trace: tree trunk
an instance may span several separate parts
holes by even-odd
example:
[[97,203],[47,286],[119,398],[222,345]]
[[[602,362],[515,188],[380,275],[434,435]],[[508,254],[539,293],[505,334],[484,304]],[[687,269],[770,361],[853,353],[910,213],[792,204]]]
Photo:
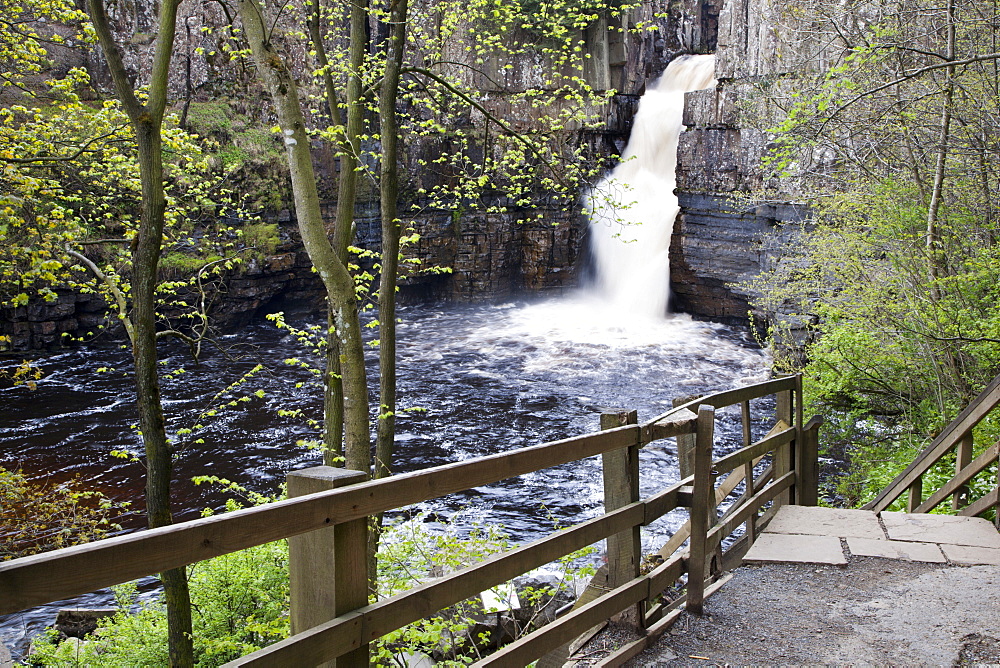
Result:
[[394,449],[396,398],[396,296],[400,235],[400,223],[397,210],[398,194],[398,121],[396,111],[400,73],[406,36],[407,0],[397,0],[391,15],[392,24],[389,48],[379,101],[380,134],[382,144],[380,194],[382,246],[379,292],[380,355],[380,404],[376,439],[375,478],[390,476]]
[[[341,127],[342,132],[339,144],[340,169],[337,206],[333,236],[333,247],[341,263],[346,267],[348,263],[348,249],[352,237],[357,187],[357,156],[360,150],[359,138],[363,126],[362,87],[361,73],[366,53],[367,0],[350,3],[350,71],[345,97],[347,112],[347,125]],[[340,373],[345,359],[353,356],[342,354],[340,335],[335,328],[328,332],[327,344],[328,348],[324,403],[324,441],[327,452],[344,452],[348,469],[371,471],[370,433],[367,418],[363,426],[359,423],[344,423],[344,418],[354,411],[360,413],[357,406],[347,407],[359,396],[344,387],[345,377]],[[323,71],[324,93],[332,123],[337,126],[342,126],[342,115],[339,108],[340,103],[332,77],[329,73],[329,64],[323,42],[320,0],[315,0],[308,21],[310,37],[318,63]],[[325,455],[328,464],[339,455]],[[363,355],[352,362],[364,365]],[[366,384],[364,408],[368,410]],[[342,448],[341,441],[345,436],[348,443]],[[336,310],[336,306],[330,300],[329,308]]]
[[[339,345],[335,327],[333,323],[332,304],[327,300],[328,317],[326,366],[324,380],[324,419],[323,424],[324,446],[324,464],[332,466],[344,465],[344,407],[342,379],[340,374]],[[339,107],[339,101],[323,39],[322,24],[322,9],[321,0],[313,0],[307,23],[312,47],[321,70],[324,89],[330,121],[333,126],[342,126],[343,122]],[[347,261],[347,253],[344,247],[344,252],[340,254],[342,263]]]
[[[955,65],[949,65],[946,69],[946,77],[939,128],[939,132],[931,197],[928,207],[926,234],[926,248],[931,300],[938,301],[942,298],[940,278],[947,268],[947,257],[941,242],[939,217],[943,197],[949,148],[955,88]],[[960,355],[954,342],[945,342],[941,355],[957,394],[967,400],[973,394],[963,371]],[[947,6],[946,61],[953,61],[956,56],[956,0],[948,0]]]
[[[937,282],[945,263],[940,238],[939,221],[938,221],[943,193],[950,136],[951,117],[954,94],[954,65],[949,65],[946,70],[946,78],[939,130],[939,135],[936,151],[935,167],[930,201],[928,207],[926,226],[926,250],[928,258],[928,273],[931,284],[931,294],[935,300],[941,298]],[[947,45],[946,60],[954,61],[956,45],[955,0],[948,0],[947,11]]]
[[344,412],[343,391],[337,334],[333,319],[333,306],[327,299],[327,312],[326,361],[324,391],[324,412],[323,431],[324,445],[323,456],[324,464],[330,466],[343,466],[344,462],[343,438],[344,434]]
[[[143,105],[139,102],[122,62],[119,49],[113,38],[102,0],[90,0],[89,7],[92,21],[110,70],[116,91],[136,135],[142,194],[140,223],[132,254],[132,312],[130,316],[139,423],[146,454],[146,503],[149,528],[156,528],[172,524],[170,489],[172,475],[172,452],[167,438],[159,385],[156,340],[156,293],[158,265],[162,245],[166,204],[163,183],[161,132],[179,0],[167,0],[161,5],[157,40],[147,102]],[[193,666],[193,650],[190,599],[184,567],[162,573],[167,609],[170,666],[185,667]]]
[[324,86],[324,92],[332,125],[339,126],[343,124],[340,111],[338,98],[326,51],[321,28],[322,22],[321,0],[312,0],[312,4],[307,22],[310,38],[317,62],[322,72],[322,78]]
[[[156,343],[156,294],[158,262],[162,243],[165,203],[163,188],[160,131],[159,124],[148,123],[137,127],[143,200],[142,220],[133,255],[133,306],[131,318],[134,331],[132,346],[135,369],[140,430],[144,441],[147,468],[146,497],[148,524],[150,528],[167,526],[173,523],[171,507],[172,452],[166,434],[158,376],[158,359]],[[167,607],[170,666],[193,666],[193,655],[190,599],[184,567],[161,573]]]
[[[353,228],[357,188],[358,155],[360,151],[359,137],[362,130],[364,109],[361,103],[362,89],[361,75],[367,50],[367,0],[354,0],[350,5],[350,70],[345,97],[347,118],[340,150],[340,169],[333,245],[341,262],[347,267],[348,261],[348,249],[354,232]],[[356,470],[371,471],[370,429],[368,419],[367,385],[364,389],[364,407],[366,418],[364,422],[349,422],[345,424],[344,431],[346,442],[345,451],[347,467]],[[344,402],[343,415],[352,414],[352,402],[357,402],[359,388],[352,390],[343,386],[342,381],[339,388],[340,399]],[[332,87],[328,92],[328,105],[333,109],[337,103]],[[347,364],[358,363],[364,368],[363,354]],[[345,364],[345,356],[339,355],[341,369]],[[358,407],[353,407],[359,413]]]
[[327,237],[322,217],[309,143],[298,95],[297,85],[283,60],[267,39],[269,26],[264,24],[262,10],[257,0],[239,0],[238,4],[246,36],[256,63],[258,75],[271,94],[286,147],[297,220],[303,244],[324,284],[333,313],[333,323],[336,330],[342,379],[344,390],[345,448],[347,467],[366,472],[370,471],[371,447],[363,345],[352,276]]

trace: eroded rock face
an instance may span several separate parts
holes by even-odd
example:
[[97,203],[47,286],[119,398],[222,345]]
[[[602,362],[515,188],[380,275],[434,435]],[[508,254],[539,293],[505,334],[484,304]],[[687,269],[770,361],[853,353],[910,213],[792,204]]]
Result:
[[[300,306],[311,304],[320,312],[324,293],[323,287],[316,274],[311,271],[311,264],[305,251],[294,243],[287,245],[282,253],[259,260],[252,260],[241,272],[230,274],[222,284],[207,286],[207,294],[214,327],[222,332],[244,325],[260,313],[280,310],[280,303]],[[60,291],[56,300],[51,302],[36,300],[23,307],[0,309],[0,352],[49,348],[66,346],[76,339],[87,341],[103,336],[123,337],[124,332],[100,295]]]
[[0,309],[0,352],[11,350],[26,350],[50,347],[66,342],[69,336],[76,336],[89,331],[99,331],[107,320],[105,314],[107,305],[99,295],[61,292],[53,302],[35,300],[25,306]]
[[[582,216],[553,208],[542,221],[526,219],[515,210],[505,214],[454,213],[424,208],[408,221],[421,238],[409,251],[425,268],[440,267],[450,270],[442,273],[423,271],[403,280],[404,296],[472,301],[504,298],[519,292],[559,291],[576,284],[586,250],[587,222]],[[610,168],[627,142],[637,105],[647,81],[659,76],[677,53],[705,53],[715,49],[722,13],[722,0],[648,0],[623,18],[605,17],[585,31],[589,60],[584,77],[598,90],[617,90],[602,108],[603,128],[579,136],[592,160]],[[178,20],[170,93],[179,110],[185,98],[205,102],[223,99],[239,113],[268,124],[271,109],[246,63],[230,63],[223,52],[225,16],[219,5],[182,5]],[[290,247],[276,257],[252,264],[245,272],[231,277],[225,292],[218,295],[214,309],[222,326],[235,326],[270,308],[278,301],[318,304],[323,292],[303,252]],[[55,303],[38,303],[0,313],[0,335],[10,336],[6,349],[28,349],[57,345],[70,335],[84,336],[106,322],[104,302],[97,296],[62,294]],[[154,0],[131,0],[109,5],[109,13],[128,69],[140,84],[151,68],[156,29]],[[697,181],[702,192],[718,192],[717,180],[741,173],[735,161],[710,160],[722,145],[735,156],[741,151],[733,137],[724,132],[687,147],[683,164],[689,166],[687,188]],[[536,120],[531,109],[513,109],[508,96],[538,83],[533,63],[524,62],[503,75],[502,87],[490,82],[502,79],[498,71],[478,82],[492,107],[509,115],[517,128],[528,131]],[[378,248],[377,199],[371,190],[360,197],[358,218],[359,246]],[[701,306],[715,294],[701,286],[678,297],[678,304],[697,313],[740,311],[737,306]],[[334,194],[339,164],[328,150],[316,155],[317,176],[325,197]],[[447,150],[438,140],[407,146],[403,159],[412,180],[418,178],[417,158]],[[109,88],[107,69],[99,50],[85,55],[73,50],[74,65],[86,64],[99,88]],[[708,270],[689,252],[687,275],[680,270],[674,280],[692,282]],[[614,30],[616,22],[631,27],[644,23],[655,28],[624,33]],[[692,222],[687,228],[694,236],[719,216],[712,214],[700,226]],[[285,213],[282,227],[294,238],[294,221]],[[714,231],[703,239],[693,238],[691,248],[705,247]],[[732,279],[723,272],[715,278],[721,286]],[[335,203],[327,203],[325,215],[332,220]],[[691,118],[694,125],[703,124],[701,110]],[[416,183],[403,186],[403,193],[416,192]],[[401,211],[410,211],[411,200],[402,203]]]
[[[778,123],[782,114],[756,87],[761,80],[778,84],[801,69],[803,54],[810,54],[810,67],[824,68],[828,56],[821,45],[809,42],[809,32],[778,29],[791,18],[782,15],[783,7],[754,0],[728,0],[718,16],[717,61],[718,88],[687,94],[684,119],[687,130],[680,137],[678,152],[677,189],[681,210],[676,220],[671,251],[671,277],[676,309],[703,317],[730,322],[747,322],[752,289],[745,283],[780,260],[777,251],[807,216],[804,207],[795,203],[794,183],[767,181],[760,165],[771,139],[765,129]],[[762,205],[749,195],[766,187],[781,195]]]
[[[544,221],[519,219],[516,214],[469,215],[461,219],[444,214],[432,218],[424,217],[416,223],[422,231],[420,241],[405,253],[422,261],[418,271],[403,280],[404,291],[464,301],[476,301],[507,297],[522,292],[558,291],[575,285],[586,222],[578,215],[553,211]],[[435,267],[450,269],[447,273],[436,273]]]
[[741,207],[738,200],[731,200],[729,195],[681,192],[678,197],[682,212],[678,217],[671,248],[672,297],[674,309],[713,320],[733,324],[746,324],[751,311],[750,299],[755,293],[747,284],[763,270],[769,269],[778,259],[777,249],[797,227],[787,223],[800,222],[806,214],[802,207],[793,204],[763,205]]

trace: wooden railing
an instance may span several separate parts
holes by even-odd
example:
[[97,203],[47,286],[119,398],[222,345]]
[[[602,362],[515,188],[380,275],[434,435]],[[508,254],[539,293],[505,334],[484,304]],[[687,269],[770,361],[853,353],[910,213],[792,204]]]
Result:
[[[284,538],[329,534],[335,536],[335,575],[326,581],[333,590],[325,621],[295,608],[314,598],[296,596],[296,577],[308,577],[312,569],[291,563],[293,635],[289,638],[226,665],[235,666],[310,666],[337,659],[337,666],[368,665],[367,644],[383,635],[603,539],[608,539],[607,585],[604,593],[483,660],[480,665],[523,666],[568,642],[601,621],[623,613],[649,634],[608,659],[612,666],[636,654],[675,619],[682,605],[697,613],[714,578],[728,562],[739,559],[762,525],[782,502],[816,503],[816,421],[802,424],[801,377],[792,376],[694,399],[643,424],[626,424],[595,433],[368,482],[311,493],[265,505],[0,563],[0,615]],[[605,514],[375,603],[366,604],[365,517],[600,454],[605,470]],[[639,449],[651,442],[676,436],[679,456],[693,461],[693,470],[683,480],[645,499],[638,498]],[[663,547],[663,561],[647,574],[640,574],[639,528],[677,508],[690,508],[690,521]],[[716,410],[740,405],[744,447],[718,459],[713,459]],[[750,400],[776,394],[776,421],[768,435],[754,443],[750,434]],[[687,574],[686,595],[681,601],[661,602],[661,594]],[[720,516],[718,508],[743,482],[744,491]],[[725,539],[745,525],[743,537],[723,549]],[[296,619],[311,619],[308,628],[295,629]],[[618,421],[635,422],[634,414],[625,414]],[[678,549],[690,537],[690,549]]]
[[[970,484],[974,478],[998,462],[1000,443],[993,444],[973,460],[973,431],[1000,403],[1000,376],[997,376],[969,406],[933,440],[931,444],[871,502],[863,507],[879,512],[889,508],[897,499],[908,493],[906,512],[929,512],[951,496],[953,510],[964,516],[979,516],[992,509],[1000,510],[1000,480],[990,480],[997,483],[991,490],[977,499],[970,498]],[[950,453],[955,453],[954,476],[935,490],[925,490],[924,476]],[[1000,527],[1000,511],[993,516]]]

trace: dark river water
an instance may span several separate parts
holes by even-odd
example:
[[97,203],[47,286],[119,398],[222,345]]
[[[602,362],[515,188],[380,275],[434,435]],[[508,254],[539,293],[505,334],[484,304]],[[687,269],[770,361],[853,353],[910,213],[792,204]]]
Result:
[[[582,298],[524,304],[407,307],[401,313],[399,354],[401,414],[398,419],[396,471],[413,470],[595,431],[603,408],[638,409],[641,422],[669,409],[673,398],[757,382],[767,377],[768,360],[743,331],[677,316],[664,320],[630,320]],[[319,463],[319,454],[295,443],[316,437],[304,417],[321,417],[320,391],[311,372],[285,364],[286,358],[312,359],[295,338],[262,321],[225,338],[226,355],[212,351],[195,367],[182,347],[164,349],[164,371],[184,368],[162,387],[171,430],[204,423],[197,436],[206,442],[186,447],[176,463],[175,503],[179,519],[194,519],[204,507],[220,508],[226,498],[216,489],[191,483],[193,475],[218,475],[263,493],[276,494],[287,471]],[[0,390],[0,467],[19,469],[34,478],[60,480],[78,475],[82,484],[141,509],[142,465],[110,456],[111,450],[139,451],[128,352],[117,345],[107,344],[49,355],[37,361],[46,375],[33,392],[21,387]],[[602,504],[600,462],[596,457],[424,504],[421,508],[446,515],[473,504],[520,541],[551,532],[553,519],[565,525],[599,514]],[[679,477],[672,440],[647,446],[641,454],[641,484],[644,495],[660,489]],[[0,619],[0,642],[22,649],[25,638],[53,620],[56,604]],[[225,398],[251,397],[211,418],[192,417],[223,401],[216,396],[259,363],[264,368]],[[668,517],[644,531],[644,547],[655,550],[684,517]],[[723,413],[718,429],[721,448],[736,447],[739,415]],[[288,314],[288,320],[299,328],[319,321],[313,314]],[[373,349],[369,366],[373,396],[377,368]],[[281,416],[278,411],[301,409],[305,416]],[[141,527],[138,516],[126,522]]]

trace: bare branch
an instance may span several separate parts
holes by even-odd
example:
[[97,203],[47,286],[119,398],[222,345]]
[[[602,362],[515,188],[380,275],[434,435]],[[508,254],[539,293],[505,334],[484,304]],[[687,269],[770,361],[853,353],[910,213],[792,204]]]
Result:
[[114,131],[92,138],[79,147],[75,153],[67,156],[37,156],[29,158],[0,158],[0,162],[11,164],[29,164],[43,162],[62,162],[75,160],[85,153],[89,152],[89,147],[95,143],[108,138],[115,136],[121,128]]
[[905,72],[898,78],[862,92],[836,108],[824,122],[820,132],[838,115],[852,105],[883,90],[895,86],[932,71],[980,62],[1000,59],[1000,51],[976,56],[961,60],[951,60],[932,65],[925,66],[909,72]]
[[129,318],[127,303],[125,296],[115,283],[92,261],[85,256],[67,246],[65,249],[68,254],[81,262],[101,281],[108,287],[114,298],[118,309],[119,317],[124,326],[129,337],[130,341],[134,341],[134,335],[133,326]]
[[115,239],[105,238],[102,239],[83,241],[74,242],[82,246],[106,244],[130,244],[130,239]]

